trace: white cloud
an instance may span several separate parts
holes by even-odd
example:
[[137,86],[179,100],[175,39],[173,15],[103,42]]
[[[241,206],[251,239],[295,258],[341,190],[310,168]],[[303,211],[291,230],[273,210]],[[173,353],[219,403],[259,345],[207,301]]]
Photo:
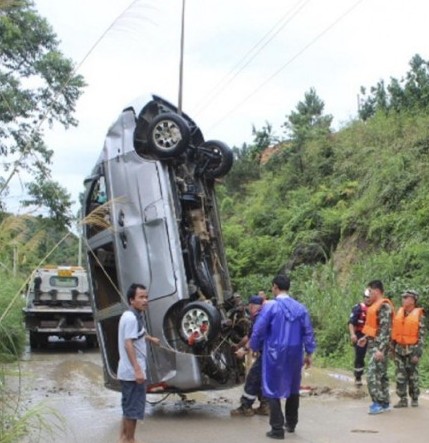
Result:
[[[313,86],[326,105],[326,111],[334,115],[336,124],[357,114],[357,93],[361,85],[371,86],[382,78],[399,77],[408,70],[408,62],[415,53],[429,59],[427,44],[429,34],[426,19],[429,6],[421,0],[363,0],[347,15],[334,24],[358,0],[267,0],[260,2],[253,0],[188,0],[186,15],[184,109],[200,126],[206,139],[215,138],[236,146],[251,141],[252,123],[259,128],[268,120],[279,135],[282,131],[280,126],[309,88]],[[99,43],[79,69],[89,85],[77,108],[78,128],[65,131],[56,126],[54,130],[46,129],[46,139],[55,152],[53,172],[56,179],[63,183],[77,200],[84,178],[90,171],[101,150],[108,127],[126,105],[138,96],[154,92],[173,102],[177,101],[181,0],[142,0],[135,2]],[[49,21],[60,38],[64,53],[79,63],[102,34],[131,2],[127,0],[104,1],[100,0],[36,0],[36,7]],[[295,15],[261,52],[221,91],[214,96],[210,95],[214,88],[259,40],[286,16],[288,11],[295,11]]]

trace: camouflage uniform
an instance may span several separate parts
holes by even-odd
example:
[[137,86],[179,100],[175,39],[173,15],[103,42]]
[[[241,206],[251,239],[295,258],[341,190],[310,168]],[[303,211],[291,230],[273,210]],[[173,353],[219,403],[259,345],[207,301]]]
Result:
[[421,316],[419,323],[419,338],[417,344],[413,345],[401,345],[397,343],[394,343],[395,360],[396,368],[396,392],[399,398],[405,403],[407,403],[407,385],[408,387],[408,392],[412,400],[417,401],[420,393],[418,363],[414,363],[410,360],[415,356],[421,358],[423,350],[425,330],[424,320],[424,316]]
[[[374,339],[368,338],[368,351],[369,359],[367,373],[367,382],[369,394],[373,402],[385,405],[390,404],[389,386],[387,372],[389,347],[392,324],[392,308],[388,303],[383,303],[378,312],[378,330],[377,335]],[[377,350],[382,351],[384,355],[383,361],[376,361],[374,355]]]

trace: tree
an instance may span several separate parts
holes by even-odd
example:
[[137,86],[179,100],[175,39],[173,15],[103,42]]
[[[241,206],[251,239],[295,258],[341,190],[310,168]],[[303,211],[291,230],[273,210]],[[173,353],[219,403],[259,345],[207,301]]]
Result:
[[321,134],[326,134],[330,132],[330,127],[333,117],[330,115],[323,115],[324,103],[318,96],[314,88],[310,88],[310,90],[304,94],[304,101],[297,102],[296,111],[292,111],[287,120],[283,126],[292,139],[299,142]]
[[254,146],[252,145],[243,144],[241,148],[233,147],[234,163],[232,168],[225,178],[225,184],[229,193],[239,193],[243,192],[246,185],[250,182],[259,178],[260,174],[260,168],[259,159],[255,157],[255,153]]
[[314,87],[304,94],[304,101],[300,101],[296,107],[296,111],[292,111],[283,125],[292,142],[292,157],[296,166],[301,173],[304,173],[303,154],[305,144],[310,140],[322,136],[327,136],[330,132],[330,127],[333,117],[330,115],[323,115],[324,103],[318,96]]
[[0,180],[0,204],[4,205],[4,197],[11,179],[16,173],[24,171],[37,181],[37,185],[27,183],[32,199],[24,203],[39,201],[49,208],[55,218],[64,218],[64,213],[58,212],[70,209],[70,196],[58,183],[51,181],[50,168],[53,152],[43,141],[43,123],[47,122],[51,125],[56,121],[65,127],[76,126],[77,122],[73,117],[76,103],[85,85],[82,76],[74,74],[74,64],[59,51],[59,42],[51,27],[45,19],[39,16],[32,0],[22,0],[18,2],[0,2],[0,92],[0,154],[3,158],[2,166],[8,177]]
[[359,111],[359,116],[362,120],[366,120],[370,118],[377,112],[383,112],[384,114],[406,112],[429,112],[429,62],[422,59],[420,55],[416,54],[409,62],[410,69],[401,80],[391,77],[390,82],[386,87],[384,80],[380,80],[377,84],[369,89],[368,95],[365,87],[361,87],[361,93],[363,97]]
[[252,155],[259,160],[261,153],[273,143],[276,139],[272,132],[272,126],[267,120],[264,125],[259,131],[253,124],[252,129],[252,134],[254,137],[254,139],[251,150],[252,150]]

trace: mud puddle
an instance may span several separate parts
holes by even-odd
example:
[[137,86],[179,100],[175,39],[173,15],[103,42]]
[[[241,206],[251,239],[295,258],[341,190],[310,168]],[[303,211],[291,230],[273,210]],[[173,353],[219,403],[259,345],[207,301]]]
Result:
[[[51,342],[48,349],[27,354],[19,366],[21,377],[15,377],[15,387],[19,388],[22,401],[29,407],[43,404],[56,411],[62,419],[60,432],[32,435],[25,443],[32,441],[71,443],[116,443],[121,419],[120,394],[104,388],[101,358],[98,350],[87,349],[84,343],[61,343]],[[369,402],[366,386],[355,388],[350,373],[316,368],[312,368],[303,372],[301,396],[300,421],[296,433],[287,435],[287,440],[294,442],[335,443],[397,442],[401,443],[412,438],[415,443],[425,442],[429,427],[427,416],[429,404],[426,394],[422,396],[421,407],[399,411],[394,411],[374,417],[367,414]],[[268,417],[261,416],[245,417],[230,417],[230,410],[238,406],[242,390],[242,386],[222,391],[208,391],[189,394],[183,400],[177,395],[148,395],[147,415],[144,421],[138,424],[137,435],[139,443],[199,443],[203,440],[212,443],[226,443],[238,441],[254,443],[266,440],[265,433],[269,428]],[[47,418],[55,422],[54,416]],[[392,401],[396,400],[392,391]]]

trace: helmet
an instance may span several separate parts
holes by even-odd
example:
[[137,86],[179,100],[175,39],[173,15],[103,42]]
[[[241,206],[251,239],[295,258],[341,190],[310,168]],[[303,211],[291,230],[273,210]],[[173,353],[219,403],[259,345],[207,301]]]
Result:
[[404,291],[401,295],[401,297],[411,296],[417,301],[419,297],[419,293],[415,290],[412,289]]

